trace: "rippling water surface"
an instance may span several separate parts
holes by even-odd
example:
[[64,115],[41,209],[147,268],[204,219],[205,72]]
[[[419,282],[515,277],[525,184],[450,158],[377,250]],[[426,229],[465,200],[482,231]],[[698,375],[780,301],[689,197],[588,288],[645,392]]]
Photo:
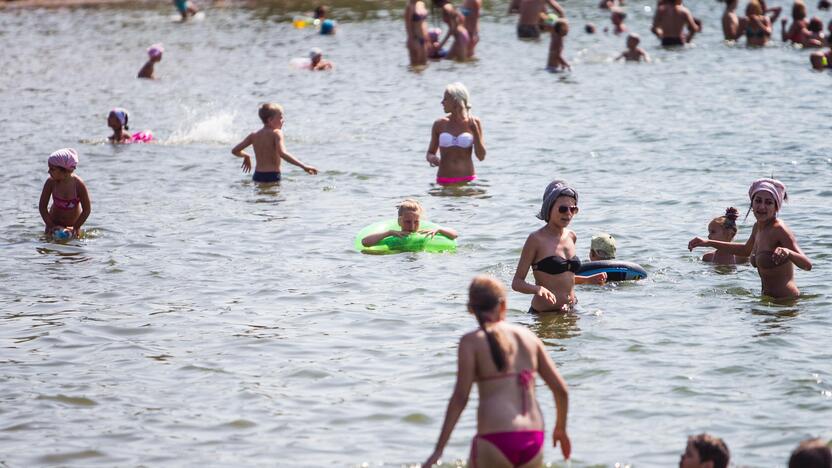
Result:
[[[543,71],[548,43],[518,43],[503,3],[491,4],[483,21],[479,60],[471,64],[438,63],[419,73],[407,70],[399,3],[336,8],[341,30],[335,38],[292,29],[285,6],[207,8],[204,21],[173,23],[171,6],[0,11],[4,49],[0,79],[0,138],[5,176],[0,199],[0,363],[0,463],[9,465],[288,466],[406,465],[422,462],[432,450],[454,381],[457,339],[476,324],[464,311],[466,286],[475,273],[490,273],[510,282],[525,236],[541,224],[534,216],[543,188],[553,177],[568,179],[581,192],[581,211],[573,223],[582,257],[594,232],[608,231],[618,239],[619,257],[643,263],[651,277],[638,283],[580,288],[577,314],[536,316],[525,314],[530,296],[510,294],[510,320],[526,324],[544,340],[571,387],[569,427],[574,445],[574,466],[675,466],[688,434],[709,431],[726,438],[738,466],[782,466],[796,443],[809,435],[832,436],[832,368],[829,268],[832,212],[829,88],[832,76],[808,71],[808,53],[778,44],[758,51],[721,42],[718,3],[704,2],[693,7],[707,29],[688,50],[661,50],[648,32],[650,2],[630,3],[628,19],[656,63],[634,66],[611,62],[624,47],[624,37],[581,32],[585,20],[604,26],[607,18],[589,2],[565,2],[574,23],[565,49],[575,71],[556,75]],[[791,306],[772,305],[761,298],[758,274],[751,267],[713,268],[685,249],[687,241],[730,205],[745,207],[749,181],[774,174],[790,187],[791,201],[781,213],[816,268],[795,273],[804,297]],[[464,191],[440,190],[423,156],[446,83],[459,80],[471,89],[473,112],[483,120],[489,157],[478,165],[479,181]],[[396,202],[407,196],[421,199],[431,220],[460,230],[460,250],[454,255],[363,256],[352,249],[353,235],[366,224],[393,216]],[[63,245],[44,241],[37,205],[51,150],[75,146],[94,204],[86,238]],[[228,150],[259,123],[255,110],[263,100],[284,104],[289,151],[322,171],[314,178],[289,165],[279,188],[252,185]],[[153,129],[159,144],[124,146],[105,145],[107,111],[116,105],[130,109],[132,130]],[[465,460],[475,421],[476,391],[445,452],[446,461]],[[322,47],[338,69],[313,75],[287,66],[313,46]],[[147,46],[161,40],[167,49],[155,82],[135,80]],[[540,391],[549,429],[553,423],[553,401]],[[740,240],[751,232],[751,220],[740,226]],[[547,446],[547,460],[559,461],[559,452]]]

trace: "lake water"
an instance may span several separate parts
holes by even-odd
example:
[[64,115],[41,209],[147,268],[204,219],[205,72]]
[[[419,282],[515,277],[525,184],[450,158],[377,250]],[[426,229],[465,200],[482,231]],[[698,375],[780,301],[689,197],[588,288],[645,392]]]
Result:
[[[632,66],[611,61],[624,47],[624,37],[583,34],[583,23],[608,24],[594,1],[564,2],[573,24],[565,46],[572,73],[544,72],[548,42],[518,42],[503,2],[488,4],[475,64],[434,63],[421,73],[408,70],[401,15],[403,3],[339,2],[334,14],[340,21],[338,36],[324,37],[290,26],[291,15],[312,4],[208,7],[203,21],[175,24],[172,5],[0,11],[0,36],[6,45],[0,82],[0,145],[6,166],[0,201],[0,363],[0,464],[90,466],[400,466],[420,463],[431,454],[454,382],[457,340],[477,324],[465,311],[467,284],[476,273],[491,273],[510,283],[525,237],[542,224],[535,217],[542,191],[552,178],[566,178],[579,190],[581,211],[572,224],[584,259],[593,233],[607,231],[617,238],[619,258],[642,263],[651,275],[638,283],[578,288],[580,303],[576,314],[528,316],[529,295],[509,294],[509,320],[526,324],[543,339],[570,386],[569,428],[574,448],[572,466],[675,466],[689,434],[709,431],[726,439],[737,466],[783,467],[793,447],[807,436],[832,437],[832,329],[830,271],[832,208],[829,89],[832,75],[809,71],[808,53],[776,43],[762,50],[723,44],[719,27],[721,4],[705,1],[692,7],[707,28],[687,50],[661,50],[649,32],[651,2],[630,2],[628,22],[656,63]],[[803,295],[794,305],[778,306],[761,299],[758,273],[749,266],[713,268],[685,246],[729,205],[745,210],[749,182],[772,174],[787,183],[791,200],[780,213],[815,267],[795,274]],[[446,83],[462,80],[471,91],[474,114],[482,118],[489,155],[476,167],[480,180],[465,190],[440,190],[423,156]],[[86,238],[63,244],[45,242],[37,206],[50,152],[67,145],[80,150],[79,175],[87,182],[93,202]],[[396,203],[407,196],[422,200],[430,220],[456,228],[461,233],[457,254],[360,255],[351,248],[355,233],[370,222],[393,217]],[[257,107],[266,100],[284,105],[288,150],[322,171],[314,178],[287,164],[280,187],[253,185],[229,149],[258,125]],[[116,105],[129,109],[131,130],[152,129],[159,144],[114,146],[105,143],[107,111]],[[476,390],[445,452],[445,461],[466,460],[475,422]],[[314,74],[287,66],[314,45],[322,48],[337,70]],[[162,41],[167,48],[155,83],[134,79],[150,44]],[[547,461],[561,464],[559,449],[550,448],[554,414],[552,397],[537,380],[547,425]],[[754,216],[741,225],[738,240],[747,239]]]

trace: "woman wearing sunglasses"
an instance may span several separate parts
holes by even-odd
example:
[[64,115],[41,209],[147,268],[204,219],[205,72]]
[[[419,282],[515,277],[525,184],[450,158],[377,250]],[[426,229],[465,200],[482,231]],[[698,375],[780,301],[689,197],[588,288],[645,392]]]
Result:
[[[547,224],[529,235],[524,245],[512,283],[512,289],[519,292],[534,295],[528,312],[534,313],[555,311],[560,312],[570,312],[576,302],[574,291],[574,284],[603,284],[606,280],[606,272],[586,277],[580,277],[575,275],[582,264],[576,254],[576,234],[567,228],[572,219],[578,212],[578,193],[563,181],[557,180],[549,184],[544,193],[541,210],[537,217]],[[530,267],[536,284],[525,281]]]

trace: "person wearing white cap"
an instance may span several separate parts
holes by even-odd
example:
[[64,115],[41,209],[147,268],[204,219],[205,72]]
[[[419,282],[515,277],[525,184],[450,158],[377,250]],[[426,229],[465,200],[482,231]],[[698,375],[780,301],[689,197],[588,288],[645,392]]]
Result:
[[309,54],[310,64],[310,70],[317,71],[325,70],[329,70],[333,68],[334,64],[327,60],[323,59],[323,54],[320,48],[315,47],[310,50]]
[[616,251],[616,243],[614,238],[610,235],[606,233],[601,233],[592,237],[590,251],[589,255],[590,261],[599,261],[615,259]]

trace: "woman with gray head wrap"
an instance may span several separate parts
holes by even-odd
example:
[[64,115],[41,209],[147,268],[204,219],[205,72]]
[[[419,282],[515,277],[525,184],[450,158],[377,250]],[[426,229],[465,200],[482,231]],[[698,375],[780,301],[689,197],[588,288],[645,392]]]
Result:
[[[601,273],[587,277],[576,276],[581,263],[576,254],[576,234],[567,228],[572,219],[578,212],[578,193],[563,180],[555,180],[548,185],[543,194],[541,207],[537,217],[546,222],[546,225],[531,233],[524,244],[512,284],[512,290],[534,295],[529,312],[562,311],[570,311],[577,301],[574,292],[574,285],[583,283],[602,284],[606,281],[606,273]],[[530,267],[533,272],[535,283],[531,284],[526,279]]]

